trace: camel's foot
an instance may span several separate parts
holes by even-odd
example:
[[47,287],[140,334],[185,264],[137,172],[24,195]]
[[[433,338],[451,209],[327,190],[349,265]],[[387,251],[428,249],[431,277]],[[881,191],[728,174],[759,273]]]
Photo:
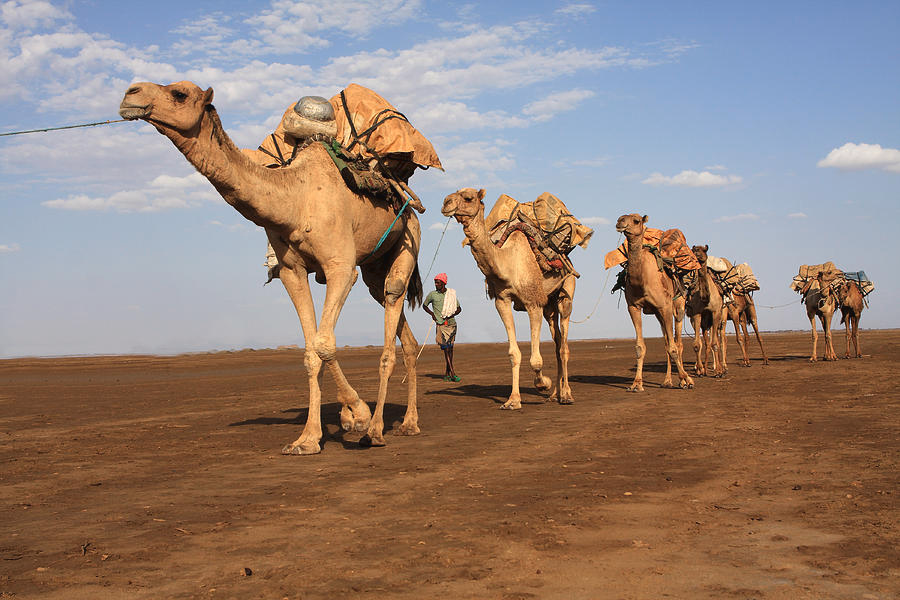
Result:
[[340,415],[341,425],[344,431],[354,431],[361,432],[365,431],[369,428],[371,417],[371,412],[368,406],[358,398],[354,405],[343,405]]
[[643,392],[644,390],[642,383],[642,381],[634,381],[631,386],[629,386],[626,390],[626,391],[631,392]]
[[860,358],[859,359],[863,358],[863,355],[860,353],[859,352],[856,356],[856,358]]
[[306,455],[317,454],[321,452],[321,448],[318,442],[310,441],[300,443],[295,442],[284,447],[281,451],[283,455]]
[[741,366],[746,367],[751,367],[751,364],[749,360],[747,361],[742,361]]
[[810,357],[809,362],[817,362],[817,358],[815,357]]
[[571,394],[572,393],[568,394],[564,394],[559,398],[558,403],[562,405],[570,405],[574,404],[574,400]]
[[516,397],[510,397],[500,408],[503,410],[522,410],[521,399],[517,395]]
[[411,436],[417,435],[421,432],[418,426],[415,422],[406,423],[408,422],[403,422],[398,428],[394,430],[394,435]]
[[534,384],[537,390],[541,392],[545,392],[552,389],[553,385],[552,380],[546,376],[540,375],[535,377]]
[[675,387],[672,381],[671,377],[667,377],[663,382],[661,385],[662,388],[666,388],[670,389]]
[[681,380],[680,383],[680,388],[683,389],[693,389],[694,385],[694,383],[693,379],[688,376],[687,377]]
[[359,445],[363,447],[382,447],[386,446],[382,431],[378,430],[378,431],[371,430],[359,440]]

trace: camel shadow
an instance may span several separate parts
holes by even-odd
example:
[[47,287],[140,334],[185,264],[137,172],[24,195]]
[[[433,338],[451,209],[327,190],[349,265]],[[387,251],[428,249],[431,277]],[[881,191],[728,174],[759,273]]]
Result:
[[[359,440],[365,435],[361,432],[345,432],[339,425],[340,404],[335,402],[322,405],[323,424],[322,437],[320,444],[323,450],[328,442],[340,443],[347,450],[364,450],[369,448],[359,444]],[[231,423],[228,427],[237,427],[259,425],[292,425],[301,427],[305,425],[308,415],[308,407],[303,408],[293,408],[281,410],[281,414],[286,415],[296,412],[296,416],[274,417],[259,417]],[[385,402],[383,417],[385,425],[384,430],[386,436],[402,423],[407,406]]]
[[[511,389],[511,385],[489,385],[467,384],[445,389],[426,392],[425,395],[447,395],[459,398],[465,398],[472,397],[490,400],[497,404],[503,404],[508,400]],[[546,402],[546,397],[542,395],[534,388],[519,387],[523,404],[542,404]]]
[[574,375],[569,377],[570,383],[582,383],[592,385],[596,385],[619,388],[630,385],[634,378],[617,376]]

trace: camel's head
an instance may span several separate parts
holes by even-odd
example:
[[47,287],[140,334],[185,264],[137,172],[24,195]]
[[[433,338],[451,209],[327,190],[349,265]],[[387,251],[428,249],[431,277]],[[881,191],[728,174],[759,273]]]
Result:
[[473,188],[463,188],[445,197],[441,211],[443,215],[448,217],[453,216],[459,221],[476,216],[479,212],[483,212],[484,208],[483,199],[485,195],[485,189],[476,190]]
[[616,231],[620,233],[624,233],[626,236],[631,235],[631,236],[642,235],[645,229],[645,224],[648,220],[648,216],[635,213],[620,216],[616,224]]
[[131,120],[143,119],[159,127],[171,128],[185,134],[196,127],[213,98],[212,87],[204,91],[191,82],[183,81],[165,86],[147,82],[134,83],[129,87],[120,106],[119,113],[123,118]]
[[708,259],[708,245],[693,245],[692,250],[693,254],[701,265],[705,265]]

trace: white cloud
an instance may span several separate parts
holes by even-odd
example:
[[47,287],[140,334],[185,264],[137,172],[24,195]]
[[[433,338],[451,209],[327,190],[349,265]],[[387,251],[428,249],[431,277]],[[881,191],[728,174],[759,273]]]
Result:
[[580,222],[585,225],[594,226],[611,225],[612,223],[609,219],[602,217],[597,216],[588,217],[579,219]]
[[788,213],[787,217],[793,219],[802,219],[807,218],[806,214],[802,212],[796,212],[792,213]]
[[568,17],[580,17],[594,12],[597,10],[595,6],[585,3],[570,3],[556,10],[555,13]]
[[439,102],[407,113],[417,129],[427,132],[431,135],[444,132],[476,129],[483,130],[526,126],[529,121],[520,117],[510,115],[503,111],[491,111],[480,113],[470,108],[464,102]]
[[19,252],[21,248],[20,248],[19,244],[15,243],[11,243],[7,244],[0,244],[0,254],[4,254],[13,253]]
[[57,20],[67,20],[72,18],[72,14],[43,0],[33,1],[23,1],[11,0],[0,5],[0,20],[11,29],[27,29],[50,26]]
[[705,170],[710,171],[724,171],[728,169],[725,166],[721,165],[710,165],[712,166],[707,166],[706,165]]
[[761,219],[758,215],[750,213],[744,213],[736,215],[728,216],[723,216],[715,219],[714,222],[718,223],[723,222],[746,221],[755,221]]
[[451,218],[448,225],[448,223],[446,220],[442,222],[437,222],[430,225],[427,229],[430,230],[444,231],[445,225],[447,228],[447,230],[452,230],[460,228],[460,225],[456,221]]
[[708,171],[699,172],[691,170],[685,170],[678,174],[673,176],[665,176],[657,172],[652,174],[641,182],[650,185],[680,186],[683,187],[720,187],[737,184],[741,182],[742,178],[736,175],[722,175],[714,174]]
[[541,122],[550,120],[558,113],[575,110],[582,101],[595,95],[593,91],[577,89],[552,94],[543,99],[530,103],[523,108],[523,114],[530,116],[537,122]]
[[108,196],[90,196],[86,194],[71,195],[66,198],[44,201],[42,205],[48,208],[75,211],[111,211],[123,213],[148,212],[156,212],[164,210],[195,207],[207,202],[218,200],[218,196],[205,178],[198,173],[193,173],[185,177],[177,177],[162,175],[149,182],[145,189],[119,191]]
[[572,166],[595,167],[600,167],[606,165],[610,160],[610,158],[605,156],[596,156],[598,157],[569,161],[560,161],[554,164],[558,166]]
[[891,148],[884,148],[878,144],[868,144],[864,143],[858,144],[848,142],[842,146],[834,149],[823,159],[818,162],[817,166],[823,168],[829,167],[847,171],[871,169],[879,169],[891,172],[900,173],[900,150]]

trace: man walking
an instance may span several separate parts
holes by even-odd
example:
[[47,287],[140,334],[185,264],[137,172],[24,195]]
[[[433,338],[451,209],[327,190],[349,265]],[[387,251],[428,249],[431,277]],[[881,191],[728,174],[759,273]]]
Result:
[[457,330],[457,325],[454,317],[462,311],[457,299],[455,290],[446,286],[448,279],[446,273],[440,273],[434,277],[435,290],[429,293],[423,304],[423,308],[432,318],[436,325],[436,342],[443,351],[446,365],[444,380],[458,382],[461,378],[455,374],[453,364],[453,346]]

